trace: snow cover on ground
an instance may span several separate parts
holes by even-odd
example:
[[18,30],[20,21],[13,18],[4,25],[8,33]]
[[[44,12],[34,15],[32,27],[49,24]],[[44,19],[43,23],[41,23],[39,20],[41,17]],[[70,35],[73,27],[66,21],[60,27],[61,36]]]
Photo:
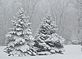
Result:
[[82,59],[82,48],[81,50],[82,46],[78,45],[65,45],[64,50],[65,48],[65,50],[64,54],[57,54],[44,56],[31,56],[19,57],[11,56],[7,56],[7,55],[4,51],[3,53],[3,49],[5,48],[5,46],[1,46],[0,49],[0,59]]

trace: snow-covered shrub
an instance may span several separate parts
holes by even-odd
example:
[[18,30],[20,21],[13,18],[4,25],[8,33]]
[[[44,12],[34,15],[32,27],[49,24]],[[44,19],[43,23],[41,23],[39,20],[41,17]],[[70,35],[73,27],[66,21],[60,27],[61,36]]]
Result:
[[[56,23],[55,25],[55,21],[52,20],[51,16],[48,16],[44,18],[42,23],[41,24],[38,32],[36,36],[35,37],[36,41],[35,39],[35,45],[33,46],[37,47],[37,54],[38,52],[40,56],[40,52],[41,54],[42,55],[41,51],[42,52],[48,52],[48,54],[62,53],[63,49],[62,51],[63,47],[63,44],[62,43],[64,42],[64,38],[63,38],[57,34],[56,33],[57,28],[58,30]],[[45,54],[47,55],[47,53]]]

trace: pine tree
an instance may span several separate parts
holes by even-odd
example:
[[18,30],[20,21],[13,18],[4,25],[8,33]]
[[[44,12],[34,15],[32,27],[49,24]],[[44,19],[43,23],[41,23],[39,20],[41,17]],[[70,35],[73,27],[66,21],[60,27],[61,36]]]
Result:
[[62,42],[64,39],[62,37],[57,34],[56,33],[57,28],[58,29],[56,24],[55,21],[52,20],[51,16],[48,16],[44,18],[42,23],[41,24],[38,32],[36,36],[35,37],[36,40],[34,41],[36,42],[34,46],[38,48],[37,49],[36,51],[37,51],[39,55],[44,55],[42,54],[46,55],[49,54],[62,53],[62,50],[63,46]]
[[13,24],[13,29],[12,27],[10,32],[8,32],[8,34],[6,36],[8,40],[7,41],[8,46],[5,48],[5,52],[8,53],[9,56],[12,56],[10,55],[15,56],[21,56],[32,55],[36,55],[35,50],[33,48],[34,43],[34,39],[32,35],[31,28],[31,23],[29,21],[29,17],[27,17],[25,16],[23,8],[20,8],[17,14],[17,17],[14,17],[14,20],[12,20]]

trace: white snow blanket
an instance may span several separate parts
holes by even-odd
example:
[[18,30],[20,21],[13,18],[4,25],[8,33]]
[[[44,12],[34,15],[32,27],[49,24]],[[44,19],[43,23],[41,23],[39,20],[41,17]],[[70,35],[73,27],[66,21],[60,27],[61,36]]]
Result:
[[78,45],[65,45],[64,50],[65,48],[65,50],[64,54],[55,54],[51,55],[39,56],[29,56],[19,57],[11,56],[7,56],[7,55],[4,51],[3,53],[3,48],[4,50],[5,46],[0,46],[0,59],[82,59],[82,46]]

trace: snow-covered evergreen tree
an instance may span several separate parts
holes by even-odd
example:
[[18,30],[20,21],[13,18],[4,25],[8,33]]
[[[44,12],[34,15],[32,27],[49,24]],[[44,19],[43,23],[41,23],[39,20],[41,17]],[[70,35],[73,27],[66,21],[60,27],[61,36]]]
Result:
[[20,8],[17,14],[17,17],[14,17],[14,20],[12,20],[13,24],[13,29],[12,27],[10,33],[9,31],[7,35],[6,35],[8,40],[7,41],[8,46],[5,48],[5,52],[8,53],[9,56],[12,56],[10,55],[15,56],[21,56],[32,55],[36,55],[35,50],[33,48],[34,43],[34,39],[32,35],[31,29],[31,25],[30,27],[31,23],[29,21],[29,17],[27,17],[25,16],[23,8]]
[[42,23],[41,24],[38,32],[36,36],[35,37],[36,41],[35,39],[35,45],[33,46],[37,47],[37,51],[40,56],[40,54],[44,55],[45,53],[45,55],[49,54],[62,53],[63,45],[62,43],[64,39],[60,36],[57,34],[56,33],[57,28],[58,29],[55,21],[53,21],[51,16],[48,16],[44,18]]

